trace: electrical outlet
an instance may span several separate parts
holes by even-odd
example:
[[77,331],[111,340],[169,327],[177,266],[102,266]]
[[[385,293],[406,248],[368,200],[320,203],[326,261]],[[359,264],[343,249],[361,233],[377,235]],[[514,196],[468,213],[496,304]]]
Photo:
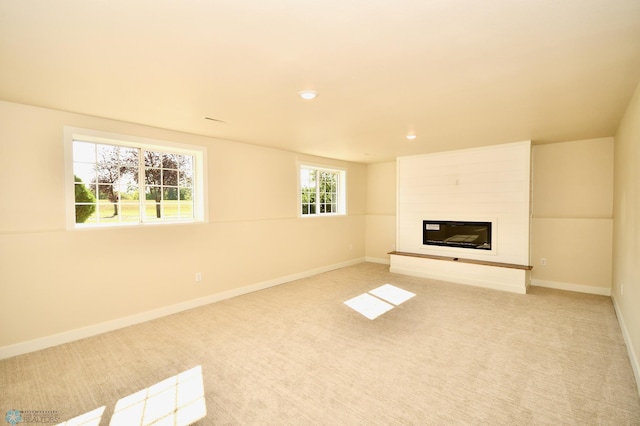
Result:
[[621,284],[620,289],[620,294],[623,295],[624,291],[624,284]]
[[546,266],[547,264],[547,259],[545,258],[541,258],[540,261],[540,265],[542,266]]
[[195,275],[195,282],[201,282],[202,280],[202,273],[200,272],[196,272]]

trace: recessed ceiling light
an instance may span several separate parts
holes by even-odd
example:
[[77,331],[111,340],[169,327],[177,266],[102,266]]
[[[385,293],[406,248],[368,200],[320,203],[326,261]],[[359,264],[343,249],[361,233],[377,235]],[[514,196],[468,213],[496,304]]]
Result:
[[299,95],[302,99],[307,100],[311,100],[317,97],[317,92],[308,90],[304,91],[299,92]]
[[412,140],[416,139],[416,135],[414,134],[410,134],[405,137],[407,138],[405,139]]

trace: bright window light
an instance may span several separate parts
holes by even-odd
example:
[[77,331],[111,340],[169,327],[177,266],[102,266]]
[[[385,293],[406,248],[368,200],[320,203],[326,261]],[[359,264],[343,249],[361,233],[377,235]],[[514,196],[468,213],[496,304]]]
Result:
[[299,172],[299,180],[300,208],[299,213],[302,217],[332,215],[342,215],[346,214],[346,170],[328,168],[306,165],[300,165]]
[[206,147],[196,146],[77,128],[65,127],[65,148],[67,211],[67,229],[74,229],[94,227],[125,226],[148,224],[160,224],[206,222]]

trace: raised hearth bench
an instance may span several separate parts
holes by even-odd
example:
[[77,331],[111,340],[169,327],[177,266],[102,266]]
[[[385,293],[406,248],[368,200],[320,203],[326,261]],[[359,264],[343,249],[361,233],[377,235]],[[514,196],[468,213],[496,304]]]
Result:
[[390,272],[463,284],[512,292],[522,294],[526,294],[529,285],[532,266],[503,263],[471,259],[392,251],[390,255]]

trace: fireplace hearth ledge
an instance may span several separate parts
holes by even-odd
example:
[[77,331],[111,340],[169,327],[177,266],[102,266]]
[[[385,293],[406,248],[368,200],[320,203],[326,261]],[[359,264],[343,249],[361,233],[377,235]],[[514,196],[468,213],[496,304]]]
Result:
[[453,257],[438,256],[395,251],[390,253],[390,272],[419,277],[505,291],[521,294],[526,294],[530,281],[530,272],[533,266],[502,263]]

